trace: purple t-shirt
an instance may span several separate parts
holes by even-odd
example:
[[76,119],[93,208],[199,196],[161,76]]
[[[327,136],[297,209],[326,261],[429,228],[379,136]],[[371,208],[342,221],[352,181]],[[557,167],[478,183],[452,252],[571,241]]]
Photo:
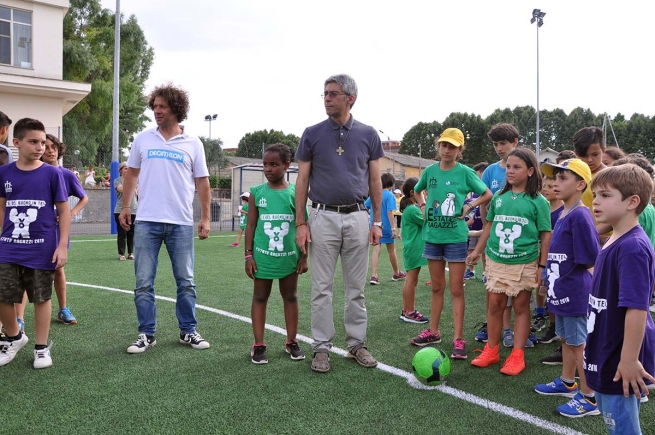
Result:
[[587,265],[594,265],[600,249],[599,240],[591,212],[583,206],[575,209],[557,221],[554,228],[548,251],[547,271],[548,281],[548,291],[547,295],[548,311],[558,315],[570,317],[586,315],[592,280],[592,275],[587,269]]
[[68,198],[62,173],[55,167],[43,163],[39,168],[29,171],[20,170],[14,163],[0,167],[0,197],[6,198],[5,214],[0,241],[0,264],[15,264],[39,270],[54,270],[56,264],[52,263],[52,257],[57,245],[58,231],[55,202],[66,202]]
[[595,391],[605,394],[623,394],[622,381],[613,381],[620,359],[624,340],[626,312],[628,308],[646,311],[646,326],[642,347],[639,354],[639,360],[648,374],[655,374],[655,325],[648,312],[655,279],[655,255],[652,244],[640,226],[636,226],[610,245],[601,250],[596,262],[592,284],[592,292],[589,298],[587,327],[588,331],[584,361],[585,375],[589,387]]
[[[369,186],[369,162],[385,156],[378,133],[375,129],[357,121],[351,116],[350,120],[342,127],[330,118],[316,125],[306,128],[301,138],[295,156],[298,161],[311,162],[311,167],[309,177],[309,198],[314,202],[332,205],[350,205],[356,203],[363,203],[368,196]],[[341,142],[342,154],[338,152],[337,144]]]
[[[474,207],[469,213],[466,218],[467,220],[473,218],[473,223],[469,227],[470,230],[483,230],[483,225],[481,217],[480,208],[479,206]],[[472,202],[476,199],[480,197],[480,194],[472,193],[470,197],[464,201],[464,205]]]
[[75,174],[71,171],[63,167],[59,167],[59,169],[62,173],[66,190],[67,196],[72,196],[80,199],[86,196],[86,194],[79,180]]
[[564,204],[557,209],[553,211],[551,211],[551,228],[555,228],[555,224],[559,218],[564,208]]

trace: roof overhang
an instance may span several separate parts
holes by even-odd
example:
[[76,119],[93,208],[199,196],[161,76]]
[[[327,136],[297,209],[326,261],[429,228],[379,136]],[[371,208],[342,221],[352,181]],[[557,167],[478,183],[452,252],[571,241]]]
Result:
[[42,78],[36,78],[27,76],[6,74],[0,74],[0,92],[7,93],[55,98],[61,99],[62,103],[62,116],[68,112],[77,104],[90,93],[92,84]]

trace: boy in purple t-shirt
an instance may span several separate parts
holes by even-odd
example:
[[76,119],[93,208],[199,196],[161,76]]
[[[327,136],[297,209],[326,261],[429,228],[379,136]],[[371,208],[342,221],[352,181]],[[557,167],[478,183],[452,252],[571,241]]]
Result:
[[587,327],[588,331],[584,361],[585,376],[590,387],[595,390],[599,409],[602,413],[610,434],[642,434],[639,422],[640,394],[648,394],[648,388],[653,388],[655,368],[655,325],[648,312],[652,289],[655,283],[655,255],[652,244],[638,222],[638,216],[649,202],[653,188],[653,181],[645,171],[632,163],[608,168],[598,173],[591,183],[594,196],[593,207],[597,223],[611,224],[613,232],[602,248],[595,265],[591,294],[589,298]]
[[[548,250],[548,259],[544,276],[548,286],[547,301],[549,312],[555,314],[556,334],[562,339],[562,357],[563,361],[562,374],[551,383],[535,385],[535,391],[540,394],[572,398],[569,402],[555,408],[561,415],[573,418],[600,414],[593,392],[586,383],[583,366],[583,357],[587,332],[587,320],[586,316],[592,278],[590,271],[594,264],[600,250],[600,246],[593,218],[589,209],[582,204],[582,195],[591,180],[591,172],[587,164],[579,159],[571,159],[557,164],[543,163],[542,172],[547,176],[555,179],[553,189],[557,199],[563,201],[564,209],[553,227],[553,233]],[[575,379],[576,368],[580,377],[579,389]]]
[[[70,213],[63,178],[59,170],[40,161],[46,142],[45,126],[37,120],[26,118],[18,121],[14,128],[13,144],[19,151],[18,162],[0,167],[0,221],[2,225],[2,233],[0,237],[0,320],[5,326],[6,337],[0,344],[0,367],[12,361],[18,351],[27,344],[29,338],[21,331],[15,315],[14,304],[21,302],[25,290],[30,301],[34,303],[36,342],[34,353],[34,368],[38,369],[52,366],[52,361],[47,343],[50,323],[52,286],[55,270],[64,266],[67,260],[67,242],[70,230]],[[59,216],[59,225],[57,225],[56,212]]]

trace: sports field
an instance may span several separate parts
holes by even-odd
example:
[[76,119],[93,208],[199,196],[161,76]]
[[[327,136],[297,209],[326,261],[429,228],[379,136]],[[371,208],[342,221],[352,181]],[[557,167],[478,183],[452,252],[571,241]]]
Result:
[[[369,349],[380,362],[378,369],[364,369],[344,356],[343,293],[340,275],[335,278],[335,321],[337,333],[329,374],[317,374],[310,371],[310,275],[303,275],[299,282],[301,344],[309,358],[295,363],[284,353],[283,316],[280,294],[273,293],[268,307],[268,365],[252,365],[249,352],[253,339],[249,318],[252,283],[243,272],[243,248],[232,248],[227,245],[236,239],[232,233],[215,233],[210,239],[196,242],[196,280],[198,291],[198,330],[212,345],[201,352],[179,344],[174,302],[175,287],[167,254],[163,247],[156,285],[158,314],[157,346],[139,355],[127,355],[126,348],[138,335],[132,292],[134,281],[133,261],[118,262],[114,237],[77,237],[72,240],[67,271],[69,305],[80,323],[68,327],[53,321],[51,329],[53,368],[37,371],[32,368],[32,340],[9,365],[2,367],[3,417],[0,433],[113,433],[165,434],[208,433],[332,434],[345,433],[392,434],[408,433],[463,434],[605,434],[601,417],[569,419],[554,414],[553,409],[567,398],[539,396],[532,389],[535,383],[548,382],[560,374],[560,366],[543,366],[538,359],[554,351],[556,344],[542,345],[526,350],[527,370],[516,378],[499,374],[499,365],[485,370],[472,367],[468,361],[455,361],[447,386],[422,390],[411,374],[411,358],[418,349],[408,343],[424,326],[400,322],[402,282],[392,282],[387,253],[381,253],[381,286],[366,286],[369,317]],[[465,289],[467,302],[465,328],[470,362],[479,343],[474,342],[475,324],[483,319],[484,294],[481,282],[469,280]],[[442,328],[442,349],[451,354],[452,326],[449,300],[446,296]],[[424,268],[417,293],[417,308],[429,316],[428,268]],[[641,420],[644,433],[655,427],[655,400],[642,406]],[[32,309],[28,306],[26,334],[33,338]],[[503,358],[509,354],[509,349],[500,350]],[[396,248],[401,259],[402,242]]]

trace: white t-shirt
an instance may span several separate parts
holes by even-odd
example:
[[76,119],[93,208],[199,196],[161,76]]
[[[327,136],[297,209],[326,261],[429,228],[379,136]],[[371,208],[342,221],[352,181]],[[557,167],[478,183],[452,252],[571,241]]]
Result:
[[195,179],[209,176],[203,144],[197,137],[183,133],[166,141],[156,127],[138,135],[132,146],[127,166],[140,170],[139,179],[139,205],[137,221],[161,222],[182,225],[193,225],[193,202],[195,190]]

